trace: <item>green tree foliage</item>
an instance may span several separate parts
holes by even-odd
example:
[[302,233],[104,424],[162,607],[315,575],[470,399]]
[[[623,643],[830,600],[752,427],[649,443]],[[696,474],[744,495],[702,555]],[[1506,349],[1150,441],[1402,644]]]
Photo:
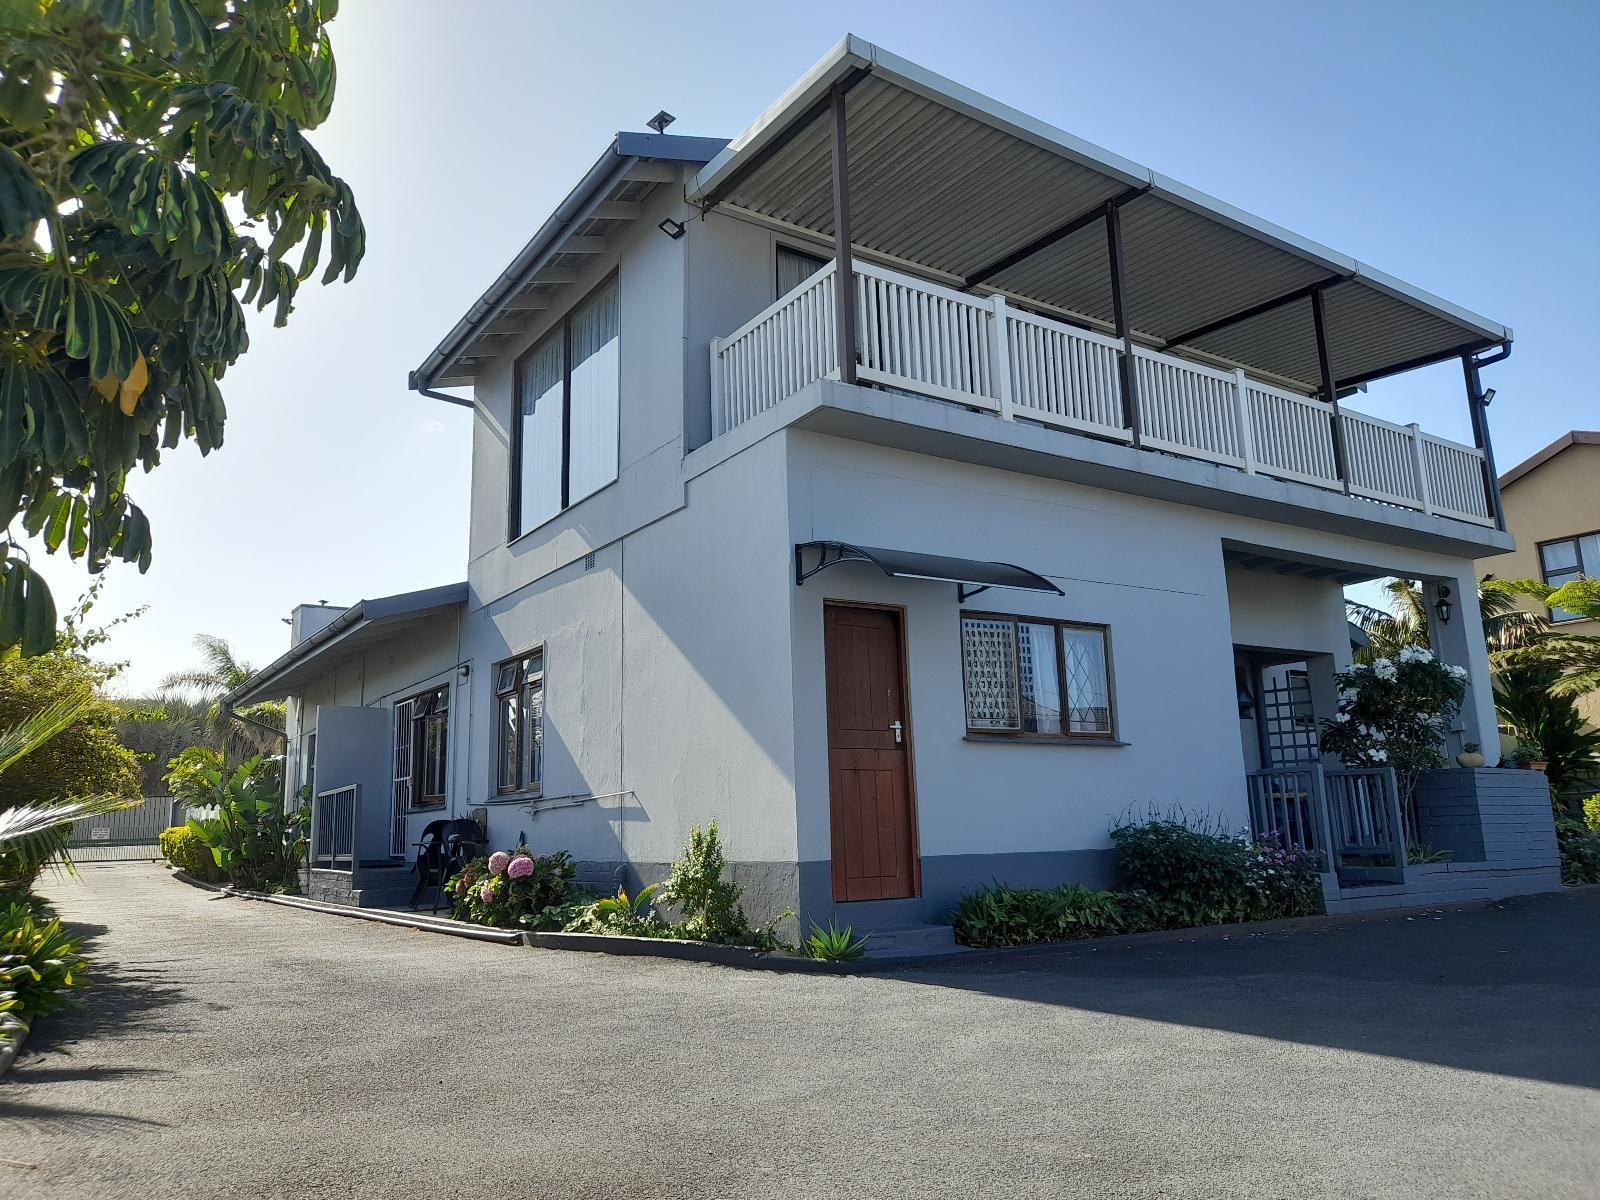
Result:
[[[273,306],[275,325],[286,322],[298,287],[325,261],[322,283],[355,275],[366,236],[350,187],[332,172],[305,135],[328,117],[336,72],[325,25],[336,14],[337,0],[0,0],[0,525],[14,523],[98,573],[113,557],[148,569],[152,543],[148,519],[126,490],[134,466],[147,470],[188,437],[206,454],[223,443],[225,408],[218,381],[249,345],[242,305]],[[0,564],[0,644],[43,655],[55,644],[56,610],[48,589],[8,531]]]
[[[1369,663],[1378,658],[1397,659],[1401,651],[1409,647],[1430,648],[1430,614],[1421,585],[1411,579],[1391,579],[1383,586],[1389,602],[1387,610],[1347,600],[1347,617],[1366,634],[1371,644],[1356,653],[1356,661]],[[1509,650],[1527,644],[1545,634],[1549,625],[1542,616],[1525,611],[1520,604],[1528,594],[1525,581],[1503,581],[1490,576],[1479,582],[1478,597],[1486,643],[1491,651]]]
[[99,694],[108,671],[74,650],[56,649],[47,654],[28,658],[13,654],[0,661],[0,728],[17,726],[58,703],[82,697],[84,701],[74,720],[6,771],[0,791],[0,808],[94,796],[137,797],[139,793],[139,764],[134,754],[119,743],[115,732],[121,713],[116,704]]
[[1573,695],[1558,692],[1559,669],[1545,662],[1528,665],[1507,667],[1494,673],[1494,696],[1501,727],[1535,758],[1544,760],[1555,806],[1576,815],[1579,801],[1600,779],[1600,732],[1584,723]]
[[[1558,696],[1577,697],[1600,689],[1600,636],[1570,631],[1556,623],[1545,637],[1507,657],[1513,666],[1543,666],[1554,668],[1557,674],[1550,688]],[[1575,579],[1555,589],[1534,580],[1518,581],[1518,587],[1549,606],[1594,621],[1600,621],[1600,580]]]

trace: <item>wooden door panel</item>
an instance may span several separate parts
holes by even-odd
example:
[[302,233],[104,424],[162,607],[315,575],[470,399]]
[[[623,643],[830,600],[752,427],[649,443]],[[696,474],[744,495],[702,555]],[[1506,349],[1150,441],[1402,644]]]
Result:
[[887,610],[829,604],[825,610],[826,689],[828,709],[830,795],[834,898],[839,901],[908,897],[917,894],[916,855],[908,747],[909,733],[903,685],[903,648],[898,614]]

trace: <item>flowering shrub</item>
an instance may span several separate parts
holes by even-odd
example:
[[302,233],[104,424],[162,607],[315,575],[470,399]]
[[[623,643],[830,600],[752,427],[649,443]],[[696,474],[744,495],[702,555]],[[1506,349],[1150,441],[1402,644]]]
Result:
[[475,859],[444,884],[446,895],[451,898],[454,919],[503,928],[559,929],[570,916],[569,909],[575,899],[571,885],[576,868],[566,851],[536,857],[525,845],[520,845],[512,852],[498,851],[488,857]]
[[1463,667],[1438,663],[1430,651],[1420,647],[1406,647],[1394,660],[1379,657],[1370,664],[1356,664],[1335,677],[1342,690],[1337,714],[1322,723],[1321,749],[1336,754],[1347,768],[1394,767],[1408,827],[1415,829],[1413,797],[1418,772],[1447,766],[1444,737],[1465,696],[1467,673]]
[[1257,843],[1206,820],[1176,815],[1114,826],[1110,834],[1118,852],[1119,872],[1131,891],[1123,895],[1123,925],[1130,929],[1175,928],[1306,915],[1322,910],[1319,856],[1289,848],[1270,840]]

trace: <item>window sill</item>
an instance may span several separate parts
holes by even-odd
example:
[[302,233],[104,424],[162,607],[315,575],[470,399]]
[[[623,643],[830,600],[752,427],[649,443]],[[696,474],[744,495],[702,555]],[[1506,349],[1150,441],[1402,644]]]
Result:
[[500,793],[486,799],[484,803],[488,805],[523,804],[523,805],[543,799],[542,791],[529,791]]
[[435,802],[413,804],[406,809],[407,814],[421,814],[438,812],[446,807],[446,801],[442,799]]
[[1043,746],[1070,748],[1119,748],[1130,747],[1130,743],[1110,738],[1071,738],[1040,736],[1015,736],[968,734],[961,740],[973,743]]

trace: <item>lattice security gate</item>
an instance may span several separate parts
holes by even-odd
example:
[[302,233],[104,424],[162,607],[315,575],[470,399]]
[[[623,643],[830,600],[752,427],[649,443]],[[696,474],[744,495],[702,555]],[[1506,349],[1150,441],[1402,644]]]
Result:
[[1261,697],[1262,724],[1267,762],[1270,767],[1281,768],[1320,762],[1320,750],[1309,682],[1302,674],[1290,673],[1281,681],[1263,681]]

